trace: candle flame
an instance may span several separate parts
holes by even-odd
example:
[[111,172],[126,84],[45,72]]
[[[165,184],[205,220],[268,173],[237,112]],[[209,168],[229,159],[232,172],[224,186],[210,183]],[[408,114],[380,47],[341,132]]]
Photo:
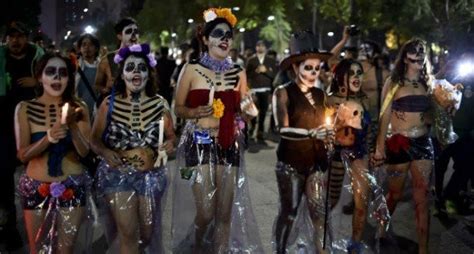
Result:
[[328,117],[326,117],[325,121],[326,125],[331,125],[331,119],[328,115]]

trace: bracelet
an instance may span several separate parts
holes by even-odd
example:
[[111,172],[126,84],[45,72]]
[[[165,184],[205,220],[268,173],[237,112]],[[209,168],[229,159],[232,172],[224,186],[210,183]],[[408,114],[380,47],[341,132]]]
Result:
[[59,140],[52,137],[51,134],[51,129],[48,129],[47,132],[47,137],[49,142],[55,144],[59,142]]

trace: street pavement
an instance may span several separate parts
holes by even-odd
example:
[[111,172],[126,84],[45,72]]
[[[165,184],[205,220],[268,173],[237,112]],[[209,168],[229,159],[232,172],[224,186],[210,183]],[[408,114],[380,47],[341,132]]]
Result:
[[[246,153],[246,163],[253,210],[256,217],[265,253],[272,253],[271,238],[274,221],[278,211],[278,193],[274,170],[276,159],[276,143],[269,142],[271,149],[261,150],[257,153]],[[429,247],[430,253],[455,253],[459,254],[474,253],[474,217],[457,217],[440,221],[437,217],[432,216],[430,222],[430,238]],[[399,205],[392,219],[392,238],[396,240],[397,244],[385,248],[381,247],[381,253],[417,253],[414,210],[410,195],[410,183],[407,181],[407,189],[405,197]],[[332,216],[335,222],[334,230],[338,236],[350,237],[351,225],[351,216],[343,215],[340,210],[344,202],[340,202],[334,209]],[[163,216],[163,232],[165,253],[171,253],[170,249],[171,237],[171,209],[172,195],[171,188],[167,195],[165,210]],[[97,240],[94,244],[95,253],[102,253],[105,246],[104,238],[96,235]],[[369,246],[373,245],[374,225],[369,225],[365,228]],[[169,169],[175,169],[175,160],[169,163]],[[14,253],[27,253],[27,246],[21,250]],[[23,223],[20,217],[18,227],[23,230]],[[348,240],[335,237],[338,243]],[[334,253],[346,253],[341,250],[335,250]],[[373,251],[365,249],[364,253],[373,253]],[[349,200],[348,194],[341,199]],[[0,254],[7,252],[2,252],[0,247]]]

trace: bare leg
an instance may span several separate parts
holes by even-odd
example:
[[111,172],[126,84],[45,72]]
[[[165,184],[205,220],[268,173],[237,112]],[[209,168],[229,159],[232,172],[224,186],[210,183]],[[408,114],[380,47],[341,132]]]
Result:
[[229,166],[217,165],[216,175],[217,197],[216,215],[215,252],[216,253],[225,253],[228,249],[229,238],[231,219],[232,207],[234,195],[234,189],[236,186],[236,177],[238,168]]
[[83,219],[85,207],[71,207],[69,208],[60,208],[59,213],[57,228],[58,232],[58,253],[65,254],[72,254],[74,250],[74,245],[76,242],[77,235],[79,231],[80,226]]
[[355,212],[353,216],[352,224],[353,230],[352,236],[354,241],[359,241],[361,240],[366,221],[368,198],[368,188],[369,190],[367,174],[369,174],[368,169],[368,160],[354,160],[351,166],[352,172],[352,186],[354,198],[355,206]]
[[37,245],[36,240],[37,235],[40,228],[44,220],[46,213],[47,209],[37,209],[33,210],[23,210],[26,230],[27,231],[28,241],[30,249],[30,254],[35,254],[39,251],[36,248]]
[[413,192],[413,198],[415,202],[416,224],[417,233],[418,239],[419,249],[418,253],[423,254],[428,253],[428,245],[429,223],[429,216],[428,191],[428,187],[432,169],[433,166],[433,162],[429,160],[421,160],[417,161],[414,161],[411,163],[410,170],[412,176]]
[[409,163],[404,163],[402,164],[389,165],[387,169],[388,177],[388,192],[386,200],[387,200],[387,205],[391,216],[394,212],[397,204],[402,197],[402,192],[404,188],[406,178],[409,166]]
[[304,180],[303,176],[297,174],[286,170],[281,170],[277,169],[276,175],[279,189],[280,207],[277,219],[275,232],[276,236],[277,254],[286,254],[287,241],[297,214],[303,192],[304,184]]
[[144,196],[138,196],[139,210],[139,214],[138,212],[139,217],[140,239],[141,247],[147,247],[150,242],[153,228],[154,224],[153,225],[154,220],[153,213],[154,209],[159,209],[159,204],[155,204],[155,200],[160,200],[154,197]]
[[108,195],[109,204],[117,227],[119,237],[120,247],[120,253],[124,254],[128,254],[139,253],[139,221],[137,213],[138,211],[138,200],[136,192],[119,192]]
[[216,187],[214,181],[214,173],[210,171],[209,165],[202,165],[196,170],[198,170],[196,182],[193,184],[192,188],[194,196],[196,208],[195,227],[195,237],[196,245],[194,251],[196,253],[202,253],[204,245],[205,237],[209,225],[214,218],[215,205],[216,197]]
[[328,246],[330,246],[329,240],[328,238],[326,242],[326,246],[322,246],[325,245],[323,239],[325,231],[327,236],[329,235],[325,229],[325,219],[326,191],[325,184],[327,180],[325,173],[321,172],[315,172],[307,178],[306,184],[306,188],[305,192],[308,199],[308,206],[313,226],[315,230],[313,237],[314,237],[314,242],[316,243],[317,253],[329,253]]

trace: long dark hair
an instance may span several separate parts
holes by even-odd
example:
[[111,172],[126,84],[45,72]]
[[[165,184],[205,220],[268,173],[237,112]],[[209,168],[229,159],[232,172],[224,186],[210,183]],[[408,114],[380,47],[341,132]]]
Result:
[[[41,57],[36,66],[35,71],[35,77],[38,81],[42,76],[43,72],[49,60],[53,58],[58,58],[65,62],[67,70],[68,76],[68,80],[67,85],[62,95],[62,102],[69,102],[75,104],[79,101],[74,95],[75,89],[75,69],[70,59],[59,53],[47,53]],[[44,90],[43,85],[39,84],[36,88],[36,93],[37,97],[43,96]]]
[[119,70],[116,77],[114,87],[115,85],[115,94],[120,95],[124,98],[127,98],[126,86],[125,82],[122,77],[122,75],[126,59],[131,56],[136,56],[134,57],[140,58],[144,60],[148,69],[149,76],[147,82],[145,86],[145,92],[147,96],[151,97],[156,95],[158,90],[156,82],[156,78],[155,69],[149,66],[151,65],[147,56],[140,52],[132,52],[120,63]]
[[80,51],[82,43],[85,39],[89,39],[96,49],[96,52],[95,57],[98,57],[99,55],[100,46],[100,42],[97,37],[91,34],[87,33],[83,34],[82,34],[77,41],[77,47],[78,55],[82,56],[81,51]]
[[428,48],[425,41],[419,38],[412,38],[403,45],[400,50],[395,62],[395,67],[391,74],[391,79],[393,83],[398,83],[403,86],[403,80],[405,79],[405,75],[407,68],[407,66],[404,60],[407,56],[409,50],[418,46],[423,46],[425,50],[425,62],[421,71],[420,75],[420,79],[419,81],[423,84],[425,88],[429,88],[428,87],[431,71],[431,66],[427,58],[428,54]]
[[346,87],[347,91],[348,91],[347,94],[351,93],[350,92],[350,88],[345,86],[348,83],[349,79],[349,75],[347,75],[352,65],[355,64],[359,65],[362,71],[364,71],[363,67],[361,63],[353,59],[345,59],[340,62],[337,65],[334,70],[334,77],[331,84],[331,89],[330,89],[332,93],[336,93],[338,92],[340,87]]
[[204,26],[201,25],[197,27],[196,31],[196,35],[191,41],[191,46],[194,50],[190,57],[192,61],[193,60],[198,60],[201,54],[208,51],[208,47],[204,44],[203,38],[204,36],[207,40],[208,39],[211,32],[217,25],[224,23],[228,25],[230,29],[231,32],[233,32],[233,28],[229,22],[224,18],[217,18],[213,20],[204,24]]

